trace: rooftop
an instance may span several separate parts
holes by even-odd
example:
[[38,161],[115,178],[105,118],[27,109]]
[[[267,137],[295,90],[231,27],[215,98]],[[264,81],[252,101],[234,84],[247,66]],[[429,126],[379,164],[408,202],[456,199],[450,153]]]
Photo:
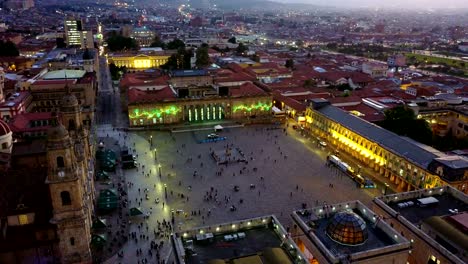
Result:
[[468,196],[454,188],[450,186],[445,186],[429,189],[425,189],[402,193],[394,194],[376,198],[374,202],[385,211],[392,216],[397,218],[405,226],[428,244],[451,260],[455,263],[466,263],[468,258],[464,252],[468,252],[468,238],[467,234],[468,226],[467,214],[468,210]]
[[207,75],[207,71],[205,70],[174,70],[171,72],[171,76],[174,77],[186,77],[201,76],[205,76]]
[[433,153],[426,150],[413,142],[406,140],[398,135],[385,129],[350,114],[337,107],[329,105],[325,105],[325,106],[314,109],[329,118],[360,135],[373,141],[391,151],[414,162],[426,170],[431,161],[436,158],[441,157]]
[[[274,216],[263,217],[250,219],[208,227],[204,227],[175,234],[175,245],[178,259],[185,258],[185,263],[191,264],[212,263],[224,263],[231,260],[235,263],[243,263],[260,264],[264,263],[279,264],[287,264],[291,263],[304,264],[306,263],[305,259],[291,238],[285,239],[287,233]],[[191,251],[193,254],[187,253]]]
[[229,92],[230,92],[230,96],[234,97],[247,96],[266,95],[267,95],[267,93],[259,87],[254,84],[250,82],[246,82],[242,84],[243,85],[230,87]]
[[[410,222],[415,225],[421,224],[426,219],[433,216],[446,216],[451,215],[448,209],[458,209],[459,212],[464,212],[468,211],[468,197],[460,194],[455,194],[452,188],[444,187],[438,187],[440,188],[418,190],[416,191],[386,196],[382,198],[383,200],[393,211],[398,212]],[[426,197],[432,197],[437,198],[438,202],[429,206],[422,207],[417,205],[417,200]],[[412,201],[415,205],[404,207],[399,206],[402,203],[409,202]]]
[[68,70],[62,70],[50,71],[43,75],[42,78],[44,80],[65,79],[77,79],[81,78],[85,75],[86,71],[82,70],[70,70],[66,69]]
[[[293,212],[293,218],[311,241],[322,253],[327,258],[329,263],[336,263],[341,259],[352,259],[367,258],[373,255],[377,256],[389,252],[393,253],[397,250],[406,250],[410,247],[410,243],[403,237],[399,236],[400,235],[384,221],[380,221],[374,212],[358,201],[337,204],[297,211]],[[334,240],[330,236],[330,229],[335,229],[334,225],[338,214],[354,215],[356,220],[352,224],[356,227],[352,228],[343,225],[342,238],[352,238],[355,243],[345,244],[336,240],[337,236],[334,235]],[[364,229],[364,241],[362,241],[362,237],[358,236],[354,233],[348,234],[352,231],[357,229]],[[360,226],[365,222],[364,227]],[[368,236],[366,241],[365,236]]]

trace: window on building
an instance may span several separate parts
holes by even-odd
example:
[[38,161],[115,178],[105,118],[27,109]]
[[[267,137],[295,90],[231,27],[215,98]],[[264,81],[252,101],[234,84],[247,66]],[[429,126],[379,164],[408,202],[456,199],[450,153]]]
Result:
[[7,149],[8,147],[8,143],[2,143],[2,149]]
[[62,207],[63,206],[71,205],[71,200],[70,193],[67,191],[62,191],[60,194],[62,203]]
[[427,263],[430,264],[439,264],[442,262],[435,257],[436,256],[431,255],[431,256],[428,261]]
[[57,167],[60,168],[61,168],[65,167],[64,162],[64,161],[63,157],[59,156],[56,158],[57,163]]
[[18,215],[18,221],[19,225],[24,225],[29,224],[28,218],[29,217],[25,214],[21,215]]
[[75,245],[75,239],[76,238],[72,237],[70,239],[70,245],[73,246]]

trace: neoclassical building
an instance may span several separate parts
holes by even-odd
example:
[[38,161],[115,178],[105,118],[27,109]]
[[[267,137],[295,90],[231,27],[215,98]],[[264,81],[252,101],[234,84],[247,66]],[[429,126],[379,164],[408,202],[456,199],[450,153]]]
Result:
[[350,114],[345,111],[331,105],[328,101],[321,99],[315,99],[306,111],[306,128],[314,135],[329,142],[337,150],[348,153],[375,171],[376,175],[388,178],[397,185],[400,191],[408,191],[423,188],[428,188],[449,185],[466,193],[468,192],[468,159],[464,157],[455,155],[449,156],[434,149],[407,138],[402,137]]
[[[126,85],[126,106],[131,127],[180,123],[183,124],[230,119],[252,122],[267,122],[271,120],[272,95],[250,81],[236,82],[228,85],[214,82],[213,77],[206,70],[180,70],[171,72],[169,76],[158,76],[156,81],[151,79],[138,84],[135,80]],[[128,75],[125,79],[131,79]]]
[[162,51],[156,51],[152,52],[127,53],[113,53],[108,55],[108,64],[113,63],[117,66],[121,67],[123,66],[130,70],[143,70],[153,68],[157,68],[166,63],[168,60],[171,54],[170,52]]
[[272,96],[255,85],[249,82],[238,87],[232,87],[228,96],[209,96],[197,98],[176,98],[176,92],[169,87],[165,87],[159,91],[143,91],[135,88],[128,90],[128,115],[130,122],[130,126],[147,126],[165,124],[188,123],[198,123],[206,121],[210,121],[230,119],[250,119],[251,122],[263,122],[271,117],[271,108]]

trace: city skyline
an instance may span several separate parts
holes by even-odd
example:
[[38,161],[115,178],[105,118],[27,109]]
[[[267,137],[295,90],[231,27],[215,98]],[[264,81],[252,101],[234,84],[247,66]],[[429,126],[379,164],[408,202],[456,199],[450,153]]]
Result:
[[273,0],[277,2],[288,3],[300,3],[321,5],[326,6],[349,7],[368,7],[375,8],[373,7],[388,8],[404,8],[402,9],[411,8],[421,9],[440,8],[468,8],[468,1],[458,0],[439,1],[435,0],[423,0],[405,1],[401,0],[389,1],[359,0],[350,0],[346,1],[342,0]]

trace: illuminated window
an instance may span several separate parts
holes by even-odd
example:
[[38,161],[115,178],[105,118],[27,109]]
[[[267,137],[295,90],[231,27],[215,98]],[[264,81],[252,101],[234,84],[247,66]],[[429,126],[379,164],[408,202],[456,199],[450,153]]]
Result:
[[18,215],[18,219],[19,225],[24,225],[29,224],[27,215]]
[[442,262],[435,257],[436,256],[431,255],[431,256],[427,263],[430,264],[439,264]]

